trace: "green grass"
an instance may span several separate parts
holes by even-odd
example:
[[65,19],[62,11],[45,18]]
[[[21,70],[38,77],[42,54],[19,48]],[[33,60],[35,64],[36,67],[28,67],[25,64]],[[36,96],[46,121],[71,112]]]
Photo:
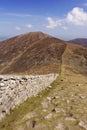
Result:
[[[62,71],[62,76],[58,77],[57,78],[51,85],[52,86],[51,90],[50,88],[45,89],[45,90],[38,94],[38,96],[30,98],[18,107],[13,110],[10,115],[6,116],[6,117],[0,124],[0,130],[21,130],[21,128],[19,127],[27,128],[22,130],[29,130],[31,129],[27,127],[26,124],[27,121],[35,120],[37,122],[37,126],[38,125],[42,124],[45,125],[45,130],[49,130],[53,129],[54,126],[59,123],[63,123],[67,125],[72,130],[76,129],[77,130],[82,130],[78,125],[79,120],[84,120],[86,119],[87,107],[86,103],[87,99],[81,99],[79,98],[79,94],[83,95],[86,94],[87,90],[87,86],[86,77],[83,76],[79,74],[72,74],[68,72],[70,71],[64,72],[66,71]],[[65,115],[64,112],[60,112],[58,113],[52,112],[52,110],[50,107],[50,105],[46,110],[46,112],[43,112],[43,109],[41,104],[43,101],[47,101],[47,97],[52,97],[56,95],[60,97],[58,99],[54,99],[52,102],[54,106],[54,107],[66,110],[67,112]],[[31,114],[29,113],[37,113],[37,115],[28,120],[23,120],[23,119],[27,114]],[[65,118],[69,116],[69,115],[77,120],[73,122],[71,121],[65,121]],[[44,118],[47,114],[52,113],[53,115],[54,116],[50,119],[49,120]],[[71,96],[72,94],[76,94],[78,96],[74,98],[75,102],[71,102]],[[77,84],[81,84],[81,86],[79,87],[75,85]],[[67,109],[71,107],[72,105],[73,107],[73,109]],[[70,103],[67,103],[67,100],[70,100]],[[62,97],[64,97],[64,101],[63,102]],[[50,127],[51,125],[52,127],[52,128]],[[83,110],[83,114],[82,112]],[[72,127],[73,125],[73,129]],[[16,129],[17,128],[19,129]]]
[[[23,118],[27,113],[31,112],[36,109],[38,109],[39,112],[40,108],[40,102],[51,92],[53,92],[51,91],[55,88],[53,86],[50,90],[50,88],[47,88],[41,92],[35,97],[32,97],[28,99],[23,103],[19,106],[15,108],[15,109],[11,111],[10,115],[7,115],[3,121],[1,122],[0,123],[0,130],[10,130],[11,127],[11,130],[12,130],[11,125],[12,123],[12,127],[13,126]],[[50,85],[55,86],[56,82],[54,82]]]

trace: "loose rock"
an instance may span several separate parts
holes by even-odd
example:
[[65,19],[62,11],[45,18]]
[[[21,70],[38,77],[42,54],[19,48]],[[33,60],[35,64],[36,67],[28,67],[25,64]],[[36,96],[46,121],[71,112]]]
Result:
[[47,115],[46,114],[45,119],[48,119],[52,118],[53,114],[51,113]]
[[87,130],[87,123],[86,123],[82,121],[80,121],[79,124],[79,126],[85,129],[86,130]]
[[54,128],[57,130],[69,130],[69,128],[64,124],[59,124]]

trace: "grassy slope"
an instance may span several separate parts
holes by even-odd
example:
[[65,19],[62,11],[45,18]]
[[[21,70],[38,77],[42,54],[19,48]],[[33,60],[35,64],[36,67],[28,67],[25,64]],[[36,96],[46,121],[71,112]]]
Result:
[[42,37],[42,33],[40,34],[36,33],[35,35],[33,34],[32,33],[32,38],[30,34],[25,35],[10,39],[6,41],[1,43],[0,46],[0,73],[3,74],[33,74],[42,74],[42,69],[44,74],[52,72],[57,72],[60,64],[60,60],[63,53],[66,47],[66,45],[64,41],[51,37],[46,37],[44,33]]
[[67,46],[63,54],[62,59],[63,63],[61,64],[65,65],[65,69],[70,71],[70,73],[75,72],[73,73],[79,74],[79,73],[84,75],[87,76],[87,48],[82,47],[82,46],[70,44],[67,44]]
[[[38,130],[55,130],[54,127],[59,123],[63,123],[67,125],[70,129],[70,130],[74,130],[74,129],[78,130],[82,130],[83,129],[78,126],[78,122],[81,120],[86,120],[87,106],[86,101],[87,103],[87,98],[85,98],[81,99],[80,97],[81,95],[86,96],[87,94],[87,84],[86,77],[79,74],[69,73],[69,71],[66,72],[64,68],[64,66],[62,66],[63,70],[62,73],[62,77],[55,79],[57,80],[53,83],[52,84],[53,88],[49,89],[47,89],[41,93],[36,97],[29,99],[24,103],[17,108],[11,112],[11,114],[4,119],[0,124],[0,130],[32,130],[32,129],[30,126],[31,125],[27,125],[30,121],[35,120],[36,122],[36,128],[33,128],[33,129]],[[51,97],[55,96],[55,95],[60,97],[58,99],[54,99],[51,103],[49,103],[48,107],[46,110],[46,112],[43,112],[43,109],[41,103],[45,101],[46,103],[47,101],[47,97]],[[61,112],[58,113],[52,112],[52,109],[56,107],[57,108],[59,108],[65,110],[65,113]],[[69,116],[73,117],[77,119],[75,122],[70,121],[68,122],[65,121],[65,117],[66,117]],[[54,114],[52,115],[54,116],[50,119],[48,120],[43,118],[50,113]],[[28,120],[27,116],[29,117],[31,114],[32,115],[34,116],[29,119]],[[73,95],[74,95],[74,97],[70,96]],[[69,100],[69,103],[66,102]],[[80,84],[80,86],[77,85]],[[74,109],[71,109],[72,108]]]
[[[27,100],[26,102],[22,104],[17,108],[12,111],[11,114],[6,117],[0,124],[0,130],[32,130],[31,126],[30,128],[30,123],[32,120],[36,121],[36,127],[32,129],[39,130],[54,130],[55,126],[59,123],[63,123],[69,127],[70,129],[71,130],[81,130],[83,129],[78,126],[78,122],[81,120],[86,121],[87,114],[87,83],[86,78],[85,76],[80,74],[80,69],[82,70],[79,66],[76,70],[76,66],[78,66],[78,61],[77,61],[79,53],[78,51],[78,55],[77,56],[77,51],[72,47],[70,46],[68,46],[65,51],[62,57],[61,76],[62,77],[58,77],[54,83],[52,83],[52,87],[53,86],[51,89],[47,89],[41,93],[36,97],[32,97],[32,98]],[[76,120],[75,122],[65,121],[65,118],[69,116],[77,119]],[[63,111],[58,113],[52,112],[53,107],[54,108],[59,108],[62,110],[63,108]],[[44,102],[45,102],[48,104],[48,108],[46,108],[46,112],[43,111],[42,104]],[[48,102],[47,97],[55,97],[53,96],[57,96],[60,98],[51,100],[51,102]],[[49,113],[53,114],[53,116],[52,118],[48,120],[44,118]],[[82,54],[84,51],[84,49],[83,48],[80,52],[82,56]],[[73,52],[75,54],[72,61]],[[47,69],[46,71],[48,70],[46,65],[45,69]],[[55,70],[56,71],[57,69],[57,65]],[[44,68],[42,69],[41,67],[41,70],[44,70]],[[35,68],[35,71],[38,71],[38,69],[36,70]],[[52,69],[52,65],[50,68]],[[81,96],[83,97],[85,98],[81,98]],[[76,51],[76,55],[75,52],[75,50]],[[86,71],[85,68],[84,71]],[[32,115],[31,117],[29,116]],[[73,61],[74,59],[74,63]]]

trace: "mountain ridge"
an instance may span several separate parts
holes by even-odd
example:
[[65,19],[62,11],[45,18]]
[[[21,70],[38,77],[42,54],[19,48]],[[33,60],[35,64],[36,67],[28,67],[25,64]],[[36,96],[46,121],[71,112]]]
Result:
[[82,45],[87,47],[87,38],[75,38],[77,39],[73,39],[67,42],[71,42],[77,44]]
[[[68,66],[68,68],[71,68],[78,71],[78,73],[87,73],[86,71],[87,65],[86,66],[87,58],[87,48],[77,45],[71,43],[65,42],[64,41],[51,36],[47,34],[45,34],[41,32],[32,32],[24,34],[23,34],[9,39],[2,42],[0,42],[0,74],[39,74],[54,73],[58,72],[59,74],[61,70],[62,59],[62,57],[65,65],[66,66]],[[63,59],[63,54],[65,51],[66,53]],[[78,70],[77,67],[76,66],[78,66]],[[67,48],[68,46],[68,50]]]
[[[1,101],[1,119],[2,117],[2,113],[4,117],[6,112],[10,112],[6,109],[9,109],[11,113],[4,118],[0,123],[0,130],[33,130],[31,129],[38,130],[54,130],[58,129],[77,130],[82,130],[86,125],[86,117],[87,109],[87,82],[86,78],[87,74],[87,48],[76,44],[65,42],[59,39],[46,35],[34,33],[34,35],[29,34],[19,36],[15,38],[8,39],[0,44],[0,74],[1,96],[2,94]],[[41,92],[37,94],[37,95],[26,100],[26,98],[28,96],[35,93],[41,89]],[[13,110],[16,104],[19,104],[19,106]],[[24,101],[25,99],[26,101],[20,105],[20,101]],[[48,83],[49,81],[53,81],[50,85],[50,87]],[[47,88],[45,90],[45,87],[46,84]],[[44,76],[46,78],[40,78]],[[44,88],[44,91],[40,88]],[[56,80],[54,81],[54,77]]]

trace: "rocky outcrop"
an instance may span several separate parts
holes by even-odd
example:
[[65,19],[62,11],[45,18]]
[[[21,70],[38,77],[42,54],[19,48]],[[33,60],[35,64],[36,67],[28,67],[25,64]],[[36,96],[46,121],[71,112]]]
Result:
[[23,76],[18,76],[14,75],[16,76],[8,75],[0,75],[0,120],[2,120],[5,116],[6,114],[10,114],[10,111],[25,101],[30,97],[35,96],[41,91],[45,89],[47,86],[48,88],[50,84],[55,80],[58,75],[59,74],[55,74],[51,73],[53,74],[44,75],[40,75],[32,76],[33,75],[27,76],[29,75]]

